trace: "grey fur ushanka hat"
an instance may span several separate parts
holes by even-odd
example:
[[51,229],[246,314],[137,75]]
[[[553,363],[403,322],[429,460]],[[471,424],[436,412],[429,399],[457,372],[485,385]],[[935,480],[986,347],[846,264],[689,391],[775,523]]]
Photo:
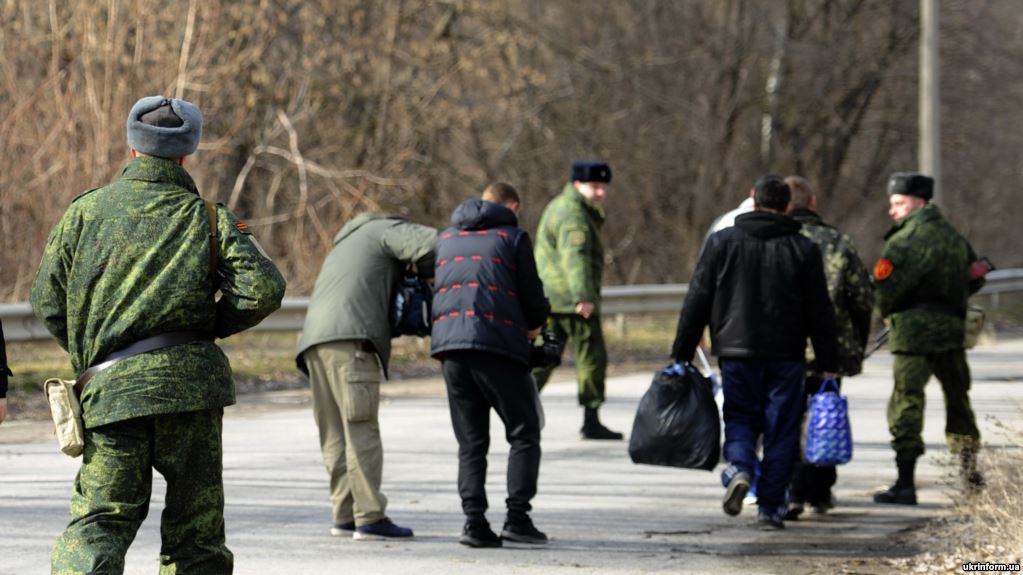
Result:
[[[177,158],[190,155],[196,150],[201,136],[203,120],[200,110],[192,103],[178,99],[169,99],[162,96],[149,96],[139,99],[133,106],[127,120],[127,139],[129,147],[148,155],[166,158]],[[181,120],[180,125],[157,125],[143,121],[142,116],[164,106],[169,106],[174,115]]]

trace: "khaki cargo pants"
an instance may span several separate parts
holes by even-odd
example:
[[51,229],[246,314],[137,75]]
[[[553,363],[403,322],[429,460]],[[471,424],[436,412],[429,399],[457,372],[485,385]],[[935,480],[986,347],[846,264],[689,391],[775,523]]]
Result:
[[384,518],[387,500],[380,490],[382,477],[383,455],[378,419],[381,367],[376,353],[367,349],[362,341],[346,340],[319,344],[304,352],[303,356],[309,370],[314,417],[318,427],[323,461],[330,477],[330,494],[334,524],[354,521],[358,525],[370,524]]

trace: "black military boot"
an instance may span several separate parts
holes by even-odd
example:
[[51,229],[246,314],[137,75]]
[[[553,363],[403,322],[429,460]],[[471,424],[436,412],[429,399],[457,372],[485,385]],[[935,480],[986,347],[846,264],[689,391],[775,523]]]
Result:
[[914,477],[916,458],[897,458],[898,477],[896,483],[884,491],[876,492],[873,497],[875,503],[910,505],[917,505],[917,500],[915,490]]
[[584,422],[580,431],[582,439],[601,440],[623,440],[623,433],[613,431],[607,428],[599,421],[597,409],[595,408],[586,407],[584,410]]
[[960,475],[963,481],[963,485],[968,492],[976,492],[982,489],[986,484],[982,474],[977,469],[977,453],[975,449],[963,449],[960,453]]

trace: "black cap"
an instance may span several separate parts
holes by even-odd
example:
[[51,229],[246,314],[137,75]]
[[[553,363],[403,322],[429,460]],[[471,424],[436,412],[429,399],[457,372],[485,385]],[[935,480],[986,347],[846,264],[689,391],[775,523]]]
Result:
[[927,200],[932,199],[933,195],[934,180],[930,177],[916,172],[897,172],[892,174],[889,178],[887,191],[888,195],[900,194],[918,197]]
[[610,183],[612,175],[611,170],[608,164],[594,161],[576,161],[572,163],[570,181],[591,182],[597,182]]

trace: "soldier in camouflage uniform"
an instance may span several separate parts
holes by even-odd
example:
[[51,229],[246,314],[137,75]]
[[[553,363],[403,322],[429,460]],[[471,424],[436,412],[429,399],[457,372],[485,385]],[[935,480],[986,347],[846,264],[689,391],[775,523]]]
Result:
[[942,215],[937,206],[929,203],[933,193],[933,179],[917,173],[894,173],[888,182],[889,214],[896,222],[885,236],[886,244],[874,270],[877,306],[891,328],[889,345],[894,357],[894,387],[888,406],[888,419],[899,477],[893,486],[874,495],[874,501],[881,503],[916,504],[914,473],[916,460],[925,452],[922,436],[926,384],[933,373],[941,383],[946,405],[946,436],[951,452],[960,454],[963,478],[969,488],[981,487],[983,479],[976,469],[976,453],[980,443],[980,436],[968,394],[971,382],[964,347],[965,317],[968,297],[983,286],[983,276],[971,278],[968,270],[977,258],[971,246]]
[[[821,250],[829,295],[836,317],[838,352],[838,376],[854,376],[861,372],[864,351],[869,335],[873,302],[873,288],[870,276],[860,257],[851,238],[823,220],[817,212],[817,198],[807,180],[798,176],[791,176],[785,179],[792,193],[787,214],[802,224],[801,234],[815,242]],[[790,490],[790,508],[785,519],[796,520],[803,511],[805,504],[809,504],[817,513],[824,513],[834,505],[831,490],[837,479],[835,466],[804,465],[799,460]],[[820,371],[815,364],[812,346],[807,346],[807,371],[803,395],[807,397],[818,392],[823,382]],[[835,379],[840,385],[841,377]]]
[[[222,467],[222,411],[235,401],[231,367],[215,341],[253,326],[279,307],[285,288],[284,279],[241,222],[226,207],[206,205],[182,163],[197,147],[203,119],[197,107],[187,102],[155,96],[140,99],[129,113],[127,131],[133,159],[116,182],[76,197],[52,231],[30,294],[34,312],[70,355],[73,369],[79,374],[133,344],[176,336],[189,341],[124,358],[91,376],[81,393],[85,444],[82,464],[74,483],[69,524],[52,549],[52,573],[122,573],[125,553],[148,512],[153,468],[166,477],[167,495],[161,522],[161,573],[231,574],[234,560],[225,543]],[[210,220],[215,221],[216,233],[211,235]]]
[[[569,184],[546,207],[539,223],[535,250],[537,266],[552,308],[548,324],[560,342],[573,341],[577,368],[579,402],[584,408],[584,423],[580,432],[584,439],[621,440],[622,434],[608,429],[599,421],[598,410],[605,400],[605,382],[607,359],[600,316],[600,297],[603,268],[603,249],[599,233],[606,215],[601,207],[611,175],[610,167],[605,163],[577,161],[573,163]],[[538,386],[541,390],[550,378],[553,367],[533,371]]]

